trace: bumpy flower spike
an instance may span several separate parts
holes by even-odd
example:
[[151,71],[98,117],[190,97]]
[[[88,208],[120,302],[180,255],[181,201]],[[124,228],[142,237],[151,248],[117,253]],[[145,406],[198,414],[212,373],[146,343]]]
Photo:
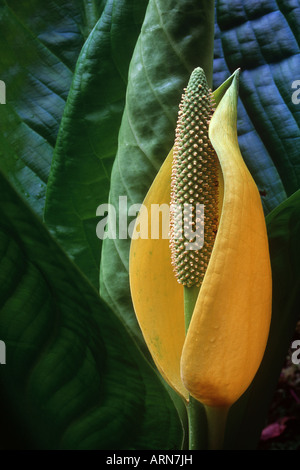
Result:
[[[210,120],[215,110],[215,102],[211,91],[208,86],[205,75],[202,69],[198,67],[193,71],[187,87],[184,91],[179,109],[173,157],[171,184],[170,239],[171,256],[175,275],[182,285],[189,287],[201,285],[208,263],[216,235],[218,222],[218,160],[208,136],[208,128]],[[197,213],[196,204],[203,204],[204,212]],[[188,204],[192,210],[183,211]],[[201,234],[201,238],[194,237],[196,232]],[[193,250],[189,247],[193,241]]]

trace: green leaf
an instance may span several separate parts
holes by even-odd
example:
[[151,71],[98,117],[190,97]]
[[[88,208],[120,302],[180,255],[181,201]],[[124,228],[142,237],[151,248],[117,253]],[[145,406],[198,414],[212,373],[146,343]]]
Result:
[[[37,218],[0,174],[0,335],[1,340],[6,343],[6,365],[1,365],[0,372],[1,393],[13,413],[0,427],[10,429],[13,422],[27,437],[27,448],[37,449],[158,449],[179,448],[182,440],[182,430],[173,403],[157,375],[144,359],[121,323],[50,236]],[[5,414],[3,407],[7,404],[0,402],[2,419]],[[6,448],[14,448],[15,442],[9,442]]]
[[30,0],[23,2],[16,0],[0,0],[0,79],[6,83],[6,106],[1,106],[0,119],[1,130],[0,139],[0,167],[20,194],[26,199],[41,218],[44,205],[46,185],[59,126],[78,56],[87,35],[101,14],[105,2],[101,0],[63,0],[58,3],[56,1]]
[[[177,2],[170,0],[150,0],[140,36],[137,42],[130,66],[125,108],[119,135],[119,146],[111,177],[110,203],[115,207],[118,216],[127,217],[127,206],[119,212],[119,196],[126,196],[128,205],[141,204],[157,172],[173,145],[179,104],[183,88],[187,83],[192,70],[197,66],[202,66],[211,82],[212,76],[213,38],[213,21],[214,11],[212,1],[184,0]],[[100,293],[119,316],[123,318],[140,345],[144,344],[135,316],[131,301],[128,277],[128,260],[130,239],[119,239],[117,234],[117,239],[104,239],[102,253],[100,283]]]
[[264,425],[266,416],[277,384],[281,369],[284,363],[299,316],[300,306],[300,248],[299,244],[300,232],[300,189],[282,203],[266,217],[270,249],[273,284],[273,298],[272,319],[268,343],[261,366],[252,384],[245,394],[233,407],[229,415],[230,423],[227,441],[227,447],[237,449],[255,449],[258,444],[261,431]]
[[86,42],[80,54],[60,127],[48,184],[45,211],[45,221],[60,244],[95,286],[99,287],[99,274],[101,242],[96,233],[97,220],[96,213],[97,207],[108,200],[111,169],[117,149],[118,133],[124,107],[129,64],[134,46],[137,39],[145,12],[147,0],[108,0],[104,12]]

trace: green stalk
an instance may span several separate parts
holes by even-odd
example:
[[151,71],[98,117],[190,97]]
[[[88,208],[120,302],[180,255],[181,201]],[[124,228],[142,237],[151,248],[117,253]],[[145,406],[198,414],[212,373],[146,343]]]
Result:
[[198,401],[191,396],[189,396],[189,402],[187,406],[188,422],[189,440],[189,450],[207,450],[207,439],[206,418],[205,409],[203,405]]
[[184,309],[185,325],[185,329],[186,333],[187,333],[192,316],[199,291],[199,287],[193,286],[195,287],[184,287]]

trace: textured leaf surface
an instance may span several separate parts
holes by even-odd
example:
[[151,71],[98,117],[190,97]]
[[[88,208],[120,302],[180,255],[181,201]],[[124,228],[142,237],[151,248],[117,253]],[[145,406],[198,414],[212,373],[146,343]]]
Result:
[[260,368],[251,386],[238,403],[234,406],[230,417],[231,423],[230,432],[228,436],[227,447],[237,449],[256,449],[259,439],[278,379],[283,364],[299,317],[300,305],[300,270],[299,266],[300,252],[299,246],[300,228],[300,189],[295,194],[291,196],[270,213],[267,217],[267,225],[270,249],[273,283],[273,299],[272,318],[269,338],[265,354]]
[[56,238],[67,252],[98,289],[99,283],[99,273],[101,242],[96,233],[97,220],[96,215],[97,206],[108,201],[111,168],[117,149],[118,133],[125,102],[128,69],[133,49],[139,33],[146,8],[147,0],[124,0],[120,1],[109,0],[101,17],[85,44],[79,58],[61,124],[48,184],[45,212],[45,220]]
[[[7,346],[6,366],[1,366],[0,375],[2,394],[14,408],[14,414],[21,429],[25,429],[30,447],[37,449],[158,449],[179,448],[181,441],[181,428],[173,405],[159,378],[142,357],[121,323],[81,275],[44,229],[38,220],[22,202],[4,178],[0,175],[0,278],[0,336]],[[2,423],[2,427],[11,426],[10,416],[7,423]]]
[[[211,78],[211,63],[212,51],[209,47],[209,41],[213,42],[213,31],[209,25],[213,11],[210,1],[183,0],[179,2],[172,0],[150,0],[141,32],[130,65],[126,104],[119,135],[119,146],[112,173],[110,197],[110,201],[118,210],[119,204],[119,196],[126,196],[128,204],[141,204],[157,172],[173,145],[179,103],[183,87],[185,86],[192,71],[197,66],[202,66]],[[104,240],[102,253],[100,282],[101,294],[114,309],[126,322],[137,338],[140,338],[140,333],[132,307],[129,288],[128,271],[128,263],[130,238],[112,240],[108,239]],[[127,207],[117,215],[126,218]],[[207,49],[203,49],[203,43],[207,44]]]
[[26,198],[37,214],[42,215],[44,204],[46,185],[59,126],[78,55],[85,39],[99,17],[104,6],[104,0],[96,0],[92,2],[88,0],[63,0],[58,3],[52,0],[46,2],[39,0],[31,0],[24,2],[16,0],[0,0],[0,77],[6,84],[7,93],[6,106],[1,106],[0,119],[1,126],[0,145],[0,166],[22,196]]
[[300,185],[299,149],[300,145],[300,107],[292,102],[292,83],[298,76],[300,65],[299,34],[300,22],[300,6],[298,1],[290,0],[283,1],[269,0],[259,2],[234,0],[230,3],[224,0],[216,0],[216,28],[214,74],[214,87],[219,86],[227,76],[237,68],[241,67],[239,114],[238,129],[240,147],[244,158],[261,192],[265,213],[269,213],[273,209],[289,195],[296,191]]

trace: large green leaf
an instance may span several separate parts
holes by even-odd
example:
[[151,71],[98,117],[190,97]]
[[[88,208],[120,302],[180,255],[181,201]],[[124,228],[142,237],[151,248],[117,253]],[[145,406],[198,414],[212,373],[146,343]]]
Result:
[[0,79],[6,82],[7,96],[6,106],[1,106],[0,119],[1,130],[0,139],[0,167],[19,192],[30,204],[37,214],[42,215],[44,204],[46,185],[59,126],[78,55],[86,38],[98,19],[104,7],[105,0],[61,0],[59,3],[55,1],[31,0],[24,2],[17,0],[0,0]]
[[5,448],[16,449],[15,445],[35,449],[158,449],[179,448],[182,437],[182,430],[173,404],[160,379],[142,356],[121,323],[49,235],[49,234],[0,173],[0,338],[7,345],[6,365],[1,365],[0,372],[1,394],[1,418],[5,417],[5,407],[13,411],[1,425],[2,430],[10,429],[13,423],[26,434],[27,442],[8,442]]
[[108,198],[111,168],[117,149],[118,133],[125,102],[128,68],[134,46],[140,31],[146,8],[147,0],[108,0],[104,12],[86,42],[79,57],[60,127],[48,184],[45,211],[45,220],[55,237],[70,256],[98,289],[99,283],[99,274],[101,243],[96,234],[97,219],[96,214],[97,207],[102,203],[106,203]]
[[[132,204],[141,204],[158,170],[173,144],[179,103],[183,87],[186,85],[191,72],[197,66],[202,66],[206,72],[209,80],[212,80],[213,34],[214,7],[212,1],[186,0],[150,0],[140,36],[137,42],[130,66],[125,108],[119,135],[119,146],[111,177],[110,203],[115,207],[118,217],[126,218],[128,207]],[[128,259],[130,243],[130,238],[119,238],[117,232],[117,239],[104,239],[102,253],[100,283],[101,294],[114,309],[116,313],[122,317],[137,339],[142,340],[131,303],[128,275]],[[119,196],[127,196],[127,201],[119,213]]]
[[260,435],[278,380],[281,369],[284,363],[299,316],[300,308],[300,247],[299,243],[300,235],[300,189],[282,203],[267,216],[267,225],[271,258],[273,285],[273,297],[272,318],[269,339],[263,360],[259,370],[251,386],[240,400],[235,404],[230,413],[229,431],[227,438],[227,448],[242,449],[255,449],[258,444]]

